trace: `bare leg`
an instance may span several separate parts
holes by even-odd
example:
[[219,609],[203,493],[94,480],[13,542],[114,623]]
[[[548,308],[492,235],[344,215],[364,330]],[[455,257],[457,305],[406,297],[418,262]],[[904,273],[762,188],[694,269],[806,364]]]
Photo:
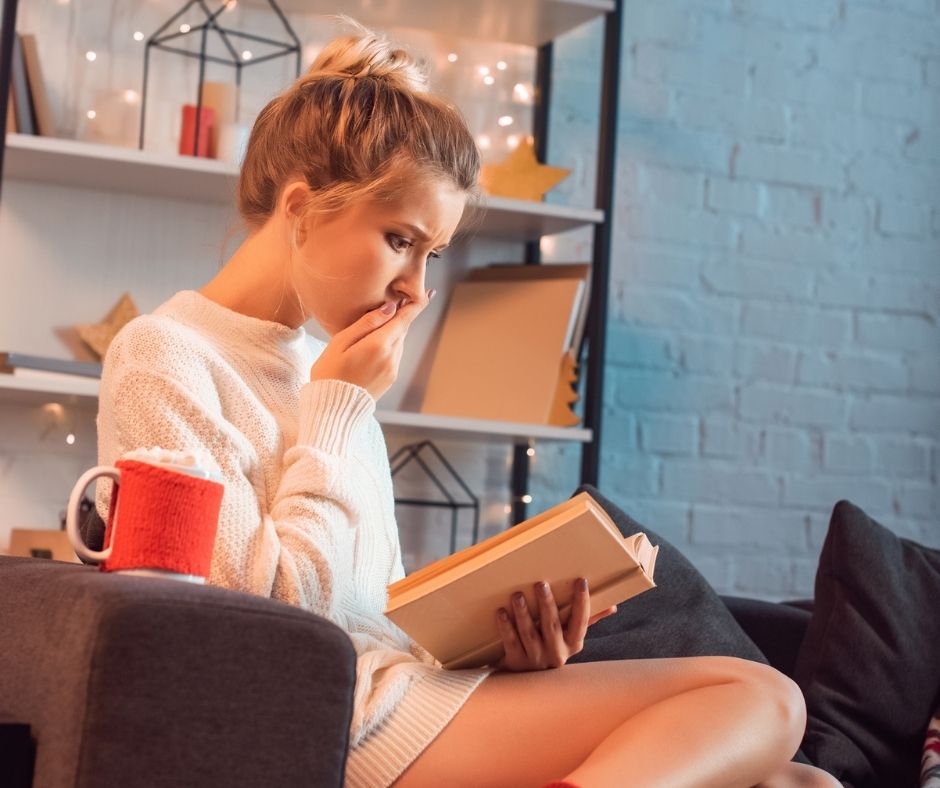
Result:
[[557,670],[525,673],[495,673],[482,684],[443,731],[395,783],[400,788],[444,785],[483,788],[540,786],[562,776],[586,788],[629,785],[740,788],[753,787],[780,769],[796,751],[805,727],[805,707],[799,688],[786,676],[760,663],[728,657],[696,657],[569,664]]
[[803,764],[797,763],[788,763],[758,785],[757,788],[842,788],[842,784],[833,776],[821,769]]

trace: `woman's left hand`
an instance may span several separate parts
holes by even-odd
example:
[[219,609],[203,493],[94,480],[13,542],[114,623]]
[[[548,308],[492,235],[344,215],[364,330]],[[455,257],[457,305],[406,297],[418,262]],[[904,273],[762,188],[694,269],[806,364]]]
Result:
[[540,670],[561,667],[569,658],[582,650],[584,638],[588,626],[616,612],[616,605],[590,617],[590,594],[585,580],[575,581],[575,591],[567,624],[561,624],[557,605],[549,585],[543,582],[535,584],[535,596],[538,602],[537,626],[521,592],[514,594],[508,609],[502,607],[497,613],[497,626],[504,645],[504,656],[493,666],[499,670],[516,671]]

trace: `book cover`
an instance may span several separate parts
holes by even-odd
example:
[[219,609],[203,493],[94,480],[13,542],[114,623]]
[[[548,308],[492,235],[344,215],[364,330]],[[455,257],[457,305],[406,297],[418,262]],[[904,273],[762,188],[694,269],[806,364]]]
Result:
[[538,611],[533,586],[542,579],[550,584],[564,622],[569,614],[575,579],[584,576],[589,582],[592,615],[656,586],[653,577],[657,550],[643,533],[625,539],[602,507],[585,491],[506,531],[435,562],[389,586],[386,615],[449,670],[492,664],[504,653],[496,624],[496,610],[507,605],[514,591],[524,592],[530,610]]
[[17,126],[20,133],[29,134],[36,134],[36,126],[23,53],[21,37],[18,33],[14,38],[14,43],[12,57],[12,88]]
[[575,328],[570,346],[577,363],[584,333],[590,300],[592,267],[590,263],[543,263],[539,264],[493,263],[486,266],[472,269],[466,279],[473,281],[495,281],[509,279],[579,278],[584,280],[585,286],[575,308]]
[[38,47],[35,35],[24,33],[20,36],[28,83],[32,99],[37,131],[39,135],[52,137],[56,136],[56,130],[50,105],[47,88],[43,78]]
[[452,291],[421,405],[421,412],[437,414],[535,424],[549,424],[558,388],[562,362],[571,334],[571,316],[584,280],[567,278],[561,279],[486,281],[462,280]]

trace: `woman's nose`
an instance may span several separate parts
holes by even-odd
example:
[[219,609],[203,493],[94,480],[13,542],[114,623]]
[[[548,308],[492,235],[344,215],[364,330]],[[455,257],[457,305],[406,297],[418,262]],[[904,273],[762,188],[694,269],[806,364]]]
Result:
[[426,270],[423,263],[419,266],[414,266],[400,282],[399,292],[410,300],[420,302],[427,300],[425,283],[426,277]]

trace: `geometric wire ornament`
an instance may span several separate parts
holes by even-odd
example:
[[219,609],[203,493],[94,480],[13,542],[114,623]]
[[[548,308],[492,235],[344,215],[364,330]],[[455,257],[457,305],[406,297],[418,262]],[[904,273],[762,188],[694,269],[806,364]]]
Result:
[[[232,0],[224,0],[215,12],[210,11],[205,0],[188,0],[182,9],[176,13],[147,40],[145,49],[139,142],[139,149],[143,149],[150,51],[152,47],[200,60],[197,94],[194,139],[200,140],[199,134],[206,61],[233,66],[235,70],[236,92],[236,116],[240,100],[242,70],[245,66],[254,65],[294,53],[296,57],[296,76],[300,77],[301,59],[301,47],[299,39],[287,19],[274,0],[266,0],[278,18],[292,41],[279,41],[225,27],[216,20],[228,8]],[[273,53],[245,60],[241,57],[232,43],[231,38],[236,38],[259,42],[276,48]],[[199,6],[206,18],[202,24],[185,26],[185,30],[178,29],[173,32],[161,35],[193,6]],[[199,52],[191,51],[173,46],[166,43],[196,34],[201,36]],[[225,56],[206,54],[209,32],[217,33],[225,51]]]
[[[394,498],[397,504],[451,509],[451,525],[450,554],[456,552],[457,518],[457,510],[471,507],[474,511],[474,519],[471,544],[476,544],[479,534],[479,500],[470,490],[465,483],[432,442],[425,440],[418,443],[403,446],[388,460],[392,467],[403,453],[408,455],[398,466],[391,469],[392,478],[406,465],[413,460],[416,461],[448,501],[439,501],[423,499],[410,499]],[[451,477],[472,501],[459,503],[444,486],[419,454],[425,448],[429,448],[446,468]]]

